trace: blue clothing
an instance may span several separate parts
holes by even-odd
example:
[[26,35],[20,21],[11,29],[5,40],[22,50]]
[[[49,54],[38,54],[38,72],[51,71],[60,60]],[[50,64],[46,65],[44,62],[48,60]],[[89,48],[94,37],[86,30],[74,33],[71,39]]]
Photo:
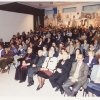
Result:
[[15,56],[16,54],[17,56],[18,52],[17,48],[13,47],[12,49],[11,47],[11,52],[12,50]]
[[100,82],[100,65],[94,65],[92,69],[91,76],[90,76],[92,81],[95,81],[96,80]]
[[[94,56],[89,66],[90,67],[91,67],[92,69],[93,65],[97,65],[98,63],[98,61],[96,57]],[[89,57],[85,57],[84,59],[84,63],[87,63],[85,64],[89,63]]]
[[0,56],[3,57],[5,54],[5,50],[3,49],[2,48]]

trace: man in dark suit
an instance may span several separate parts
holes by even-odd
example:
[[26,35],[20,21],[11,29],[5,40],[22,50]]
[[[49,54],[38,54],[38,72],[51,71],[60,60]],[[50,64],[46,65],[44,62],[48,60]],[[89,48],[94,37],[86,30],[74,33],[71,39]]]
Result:
[[64,91],[62,87],[62,84],[68,79],[69,75],[72,65],[72,64],[68,56],[67,52],[64,52],[62,55],[62,61],[61,59],[57,65],[55,73],[49,78],[50,81],[53,88],[56,87],[57,87],[55,91],[58,91],[60,89],[61,94],[63,94]]
[[95,55],[94,57],[94,51],[88,51],[88,56],[84,58],[84,63],[86,63],[88,65],[89,69],[88,77],[90,77],[92,68],[94,67],[92,66],[98,64],[98,60],[97,59]]
[[43,51],[42,50],[38,50],[38,56],[36,56],[36,58],[32,61],[31,66],[33,66],[29,68],[28,71],[28,85],[26,86],[30,86],[34,84],[33,76],[37,74],[38,70],[41,68],[43,63],[44,63],[45,57],[43,55]]
[[60,33],[58,33],[58,35],[56,37],[56,44],[59,45],[63,40],[63,39]]
[[88,51],[88,56],[84,58],[84,63],[86,63],[90,68],[94,67],[92,66],[98,64],[98,60],[97,59],[94,55],[94,52],[92,51]]
[[[65,94],[67,94],[69,96],[76,96],[77,93],[80,88],[84,86],[84,84],[86,84],[88,77],[87,79],[88,71],[88,67],[83,61],[83,55],[81,54],[79,54],[77,58],[77,62],[73,63],[70,73],[68,80],[63,84],[63,88],[65,92]],[[72,90],[69,88],[72,87]]]

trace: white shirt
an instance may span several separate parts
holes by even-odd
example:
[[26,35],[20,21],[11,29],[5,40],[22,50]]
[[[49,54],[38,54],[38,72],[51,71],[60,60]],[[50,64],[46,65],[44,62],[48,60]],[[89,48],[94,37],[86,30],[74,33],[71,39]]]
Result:
[[46,58],[42,66],[42,67],[47,68],[51,70],[54,70],[56,68],[57,64],[57,58],[55,57],[53,57],[49,59],[49,57],[46,57]]
[[0,49],[0,56],[1,58],[1,53],[3,49]]
[[89,57],[89,62],[86,64],[89,66],[91,64],[93,57]]
[[83,63],[77,63],[77,66],[73,76],[75,79],[78,79],[80,68],[82,64]]
[[71,34],[73,33],[69,32],[68,31],[67,36],[71,36],[70,37],[73,35]]
[[90,76],[92,81],[99,81],[100,83],[100,65],[94,65],[92,69],[91,76]]

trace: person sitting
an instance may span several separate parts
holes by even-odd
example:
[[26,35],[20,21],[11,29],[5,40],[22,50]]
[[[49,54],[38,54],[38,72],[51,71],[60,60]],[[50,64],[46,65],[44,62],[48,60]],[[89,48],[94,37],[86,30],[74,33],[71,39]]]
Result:
[[16,68],[15,79],[16,80],[20,80],[19,83],[21,83],[25,81],[26,79],[28,67],[30,64],[33,58],[32,49],[33,48],[28,47],[26,56],[24,58],[20,58],[19,61],[20,61],[20,65]]
[[2,71],[0,72],[4,73],[8,71],[9,69],[10,71],[10,66],[7,66],[13,62],[13,53],[10,49],[10,47],[7,48],[5,48],[5,56],[4,54],[2,61],[1,59],[0,64],[2,67]]
[[47,56],[42,66],[42,68],[40,68],[40,69],[37,75],[38,75],[38,78],[39,84],[37,88],[37,90],[39,90],[43,87],[45,80],[46,79],[47,79],[51,76],[55,69],[57,64],[57,58],[53,56],[55,52],[53,50],[49,50],[48,57]]
[[1,72],[5,69],[6,65],[6,60],[5,59],[7,58],[4,58],[5,54],[5,49],[4,49],[2,44],[0,44],[0,70]]
[[18,53],[14,56],[14,63],[16,68],[20,65],[20,61],[19,63],[18,59],[23,58],[25,57],[26,53],[26,52],[23,46],[20,44],[18,49]]
[[74,42],[72,40],[68,43],[70,44],[66,47],[67,53],[68,51],[70,55],[73,55],[74,51]]
[[95,56],[93,51],[88,51],[88,56],[84,58],[84,63],[85,63],[90,67],[91,67],[92,69],[93,65],[98,64],[98,61],[96,57]]
[[44,63],[45,57],[44,55],[43,57],[43,51],[42,50],[38,50],[38,56],[37,56],[32,60],[31,65],[31,66],[28,70],[28,85],[26,86],[30,86],[34,84],[33,76],[35,76],[40,68],[41,68],[43,63]]
[[86,39],[85,39],[83,44],[81,44],[82,50],[83,55],[86,56],[87,56],[87,52],[89,48],[89,44],[88,44]]
[[94,40],[94,52],[96,52],[100,49],[100,45],[97,40]]
[[93,65],[99,64],[98,63],[98,61],[96,56],[95,56],[93,51],[88,51],[88,56],[84,58],[84,63],[86,63],[88,65],[89,69],[88,77],[90,77],[91,72]]
[[13,52],[14,56],[18,54],[18,51],[15,45],[12,43],[11,46],[10,50]]
[[80,48],[76,49],[74,53],[71,55],[70,54],[70,58],[72,62],[76,62],[77,60],[78,55],[81,54],[81,50],[79,49]]
[[[67,94],[67,96],[76,96],[77,93],[80,88],[84,86],[84,84],[86,84],[88,77],[87,79],[88,71],[88,67],[83,61],[83,55],[81,54],[79,54],[77,58],[77,62],[74,62],[72,65],[72,66],[68,80],[62,85],[62,86],[64,90],[65,94]],[[72,90],[69,88],[72,87]]]
[[91,96],[100,96],[100,55],[98,58],[99,64],[95,65],[93,65],[92,71],[90,77],[90,81],[87,86],[88,95]]
[[62,58],[59,62],[58,62],[55,73],[49,78],[51,84],[53,88],[56,87],[57,87],[55,91],[58,91],[60,89],[61,94],[63,94],[64,91],[62,87],[62,84],[68,79],[69,75],[72,65],[71,60],[70,62],[69,56],[66,51],[64,53],[63,51]]
[[48,55],[47,46],[45,44],[42,49],[43,49],[43,56],[47,57]]

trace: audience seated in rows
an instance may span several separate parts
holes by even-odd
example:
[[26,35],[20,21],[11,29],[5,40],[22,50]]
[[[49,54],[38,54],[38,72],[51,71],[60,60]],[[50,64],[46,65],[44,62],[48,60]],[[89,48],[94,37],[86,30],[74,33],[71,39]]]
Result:
[[[13,61],[15,65],[16,69],[15,78],[17,80],[21,83],[25,81],[26,81],[26,77],[28,76],[28,86],[30,86],[34,84],[34,76],[37,75],[38,80],[39,84],[37,88],[37,91],[41,89],[45,83],[46,79],[49,79],[51,84],[54,89],[55,86],[56,90],[54,91],[56,91],[60,90],[61,94],[65,94],[69,96],[76,96],[77,93],[80,88],[83,87],[83,89],[88,89],[87,86],[91,89],[90,85],[87,85],[90,79],[91,75],[95,76],[91,74],[91,71],[95,70],[94,66],[98,65],[98,55],[100,55],[100,27],[91,27],[86,28],[82,26],[78,26],[80,27],[53,27],[37,28],[39,29],[34,31],[30,30],[27,34],[23,31],[22,34],[18,33],[12,37],[10,41],[7,42],[9,42],[9,46],[5,48],[3,40],[0,43],[0,71],[5,73],[8,69],[8,64],[9,64]],[[70,90],[69,86],[70,87],[72,88]]]

